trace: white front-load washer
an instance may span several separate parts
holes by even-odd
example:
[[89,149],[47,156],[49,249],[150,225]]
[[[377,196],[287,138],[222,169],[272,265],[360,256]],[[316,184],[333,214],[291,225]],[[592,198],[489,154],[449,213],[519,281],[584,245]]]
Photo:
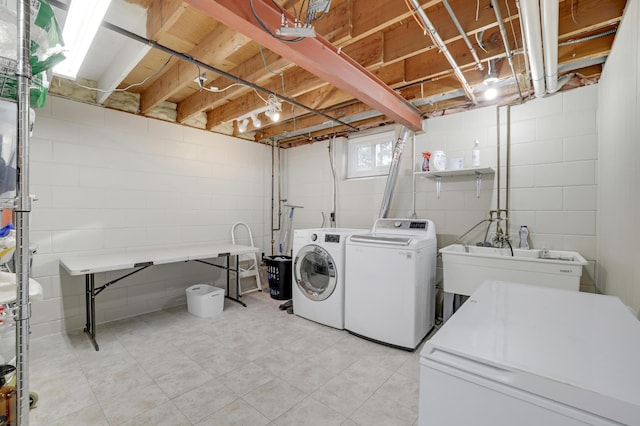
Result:
[[344,329],[345,258],[345,242],[350,235],[371,232],[365,229],[331,228],[317,228],[315,229],[302,229],[294,231],[293,252],[293,272],[292,295],[294,313],[299,316],[319,323],[339,329]]

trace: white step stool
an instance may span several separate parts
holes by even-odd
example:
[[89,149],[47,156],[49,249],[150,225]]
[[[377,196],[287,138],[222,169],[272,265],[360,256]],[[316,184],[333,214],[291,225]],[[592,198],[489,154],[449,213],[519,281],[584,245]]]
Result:
[[[241,285],[238,291],[238,296],[257,291],[262,291],[262,288],[260,279],[259,266],[256,253],[240,255],[238,259],[238,264],[237,266],[240,279],[250,277],[255,277],[256,281],[256,286],[247,290],[243,290]],[[236,222],[231,229],[231,234],[232,244],[236,244],[236,239],[235,232],[237,227],[245,227],[248,235],[248,245],[255,247],[251,231],[248,225],[243,222]]]

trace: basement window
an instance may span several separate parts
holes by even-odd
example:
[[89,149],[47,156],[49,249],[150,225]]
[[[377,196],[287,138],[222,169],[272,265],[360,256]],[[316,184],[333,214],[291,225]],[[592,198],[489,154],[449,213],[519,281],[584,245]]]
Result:
[[348,178],[354,178],[380,176],[388,174],[389,166],[391,164],[393,148],[393,143],[395,132],[391,131],[363,136],[353,136],[348,138]]

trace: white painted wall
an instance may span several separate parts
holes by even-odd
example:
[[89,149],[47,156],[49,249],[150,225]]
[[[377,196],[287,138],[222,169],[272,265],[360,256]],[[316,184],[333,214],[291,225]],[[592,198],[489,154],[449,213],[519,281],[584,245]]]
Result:
[[599,86],[599,120],[598,217],[598,286],[603,292],[617,296],[634,309],[640,311],[640,214],[640,166],[640,109],[638,104],[640,96],[640,56],[638,52],[640,45],[640,6],[638,0],[628,0],[622,23],[617,32],[612,51],[607,61]]
[[[31,275],[43,285],[45,300],[33,305],[32,328],[34,337],[80,327],[84,326],[84,279],[70,276],[58,265],[60,257],[121,251],[130,248],[159,247],[203,242],[230,243],[230,227],[238,220],[251,225],[256,245],[264,249],[270,246],[269,221],[271,162],[270,148],[251,142],[50,96],[44,109],[38,110],[31,146],[31,192],[38,197],[31,214],[31,242],[38,244]],[[185,302],[184,291],[190,284],[210,281],[220,275],[219,269],[208,266],[189,263],[153,267],[111,287],[97,298],[97,321],[102,322],[130,316]],[[97,285],[117,277],[120,273],[96,274]]]
[[[596,226],[597,107],[598,91],[596,86],[589,86],[530,101],[511,108],[511,166],[510,229],[513,241],[518,244],[517,232],[521,223],[529,226],[532,247],[578,251],[591,262],[584,275],[587,283],[593,275],[597,249]],[[495,106],[424,120],[425,132],[416,136],[415,166],[412,162],[412,146],[406,147],[390,216],[407,217],[414,211],[412,173],[420,168],[422,151],[444,150],[449,158],[464,157],[466,166],[470,166],[473,141],[479,138],[481,147],[481,167],[497,167],[496,153],[498,121]],[[443,178],[441,196],[437,198],[435,181],[418,175],[415,182],[415,211],[418,218],[428,218],[435,222],[440,247],[448,244],[481,220],[488,217],[488,211],[497,207],[497,173],[483,178],[480,198],[476,198],[476,182],[474,176]],[[328,141],[291,149],[286,152],[288,175],[287,198],[305,207],[295,221],[295,228],[317,227],[322,225],[322,211],[327,217],[332,207],[332,175],[329,160]],[[338,139],[335,144],[337,183],[337,225],[341,227],[371,227],[379,212],[387,177],[345,180],[346,140]],[[501,139],[503,146],[501,207],[505,207],[507,118],[505,107],[500,109]],[[470,240],[482,240],[485,227]]]

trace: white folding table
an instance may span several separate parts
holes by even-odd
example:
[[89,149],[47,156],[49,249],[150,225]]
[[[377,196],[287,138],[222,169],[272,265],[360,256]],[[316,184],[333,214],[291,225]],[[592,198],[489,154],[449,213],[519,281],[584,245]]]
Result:
[[[95,300],[96,296],[113,284],[154,265],[193,261],[205,264],[226,270],[226,292],[225,297],[247,307],[240,299],[238,266],[239,256],[258,252],[258,248],[250,246],[231,244],[221,244],[217,245],[196,245],[157,249],[133,250],[118,253],[71,257],[60,259],[60,263],[72,276],[85,275],[85,281],[86,325],[84,330],[88,335],[96,350],[100,350],[96,339]],[[135,269],[96,288],[95,284],[95,273],[110,272],[125,269]],[[231,271],[236,273],[236,297],[231,297],[229,290]],[[206,260],[218,257],[226,257],[225,265],[219,265]],[[236,257],[235,268],[231,267],[230,259],[232,255]]]

